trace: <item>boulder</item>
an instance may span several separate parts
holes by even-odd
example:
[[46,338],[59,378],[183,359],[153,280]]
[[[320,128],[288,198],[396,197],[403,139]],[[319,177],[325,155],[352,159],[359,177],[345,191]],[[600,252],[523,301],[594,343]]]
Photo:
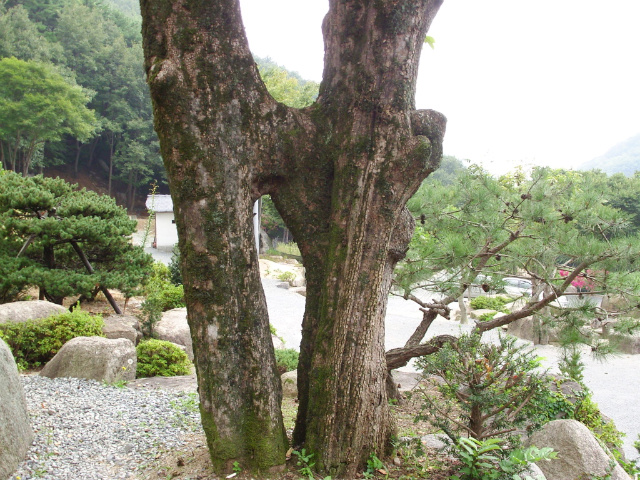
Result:
[[546,345],[550,342],[555,342],[558,340],[556,332],[549,328],[540,325],[540,321],[532,316],[531,316],[516,320],[508,324],[507,331],[509,334],[525,340],[531,341],[535,344]]
[[111,383],[118,381],[130,381],[135,379],[136,375],[137,359],[135,346],[131,341],[123,338],[117,339],[111,339],[100,337],[76,337],[65,343],[59,351],[45,366],[40,375],[50,378],[69,377],[89,379]]
[[283,340],[281,338],[274,334],[271,335],[273,346],[274,344],[274,349],[279,350],[285,349],[285,345]]
[[16,322],[15,323],[25,322],[29,320],[45,318],[62,313],[68,312],[68,310],[62,306],[46,301],[35,300],[31,301],[22,301],[9,303],[0,305],[0,323]]
[[125,338],[131,341],[136,346],[142,338],[139,321],[135,316],[129,315],[120,315],[114,314],[103,318],[104,323],[103,332],[106,338],[112,339]]
[[187,312],[185,307],[170,310],[163,313],[162,318],[154,327],[154,332],[157,338],[161,340],[165,340],[186,347],[186,352],[190,361],[194,360],[190,330],[187,320]]
[[620,353],[631,354],[640,354],[640,334],[624,335],[613,333],[608,335],[608,339],[614,344],[616,348]]
[[29,419],[24,391],[13,355],[5,342],[0,338],[0,468],[0,480],[6,480],[24,459],[33,439],[33,433]]
[[558,457],[550,461],[542,461],[537,464],[548,480],[562,480],[582,478],[604,477],[610,473],[610,480],[629,480],[630,478],[618,463],[604,451],[596,439],[586,426],[575,420],[555,420],[548,423],[540,430],[534,433],[527,441],[527,445],[534,445],[539,448],[546,447],[552,448],[558,453]]
[[285,373],[281,375],[281,379],[283,394],[284,397],[297,398],[298,394],[297,387],[297,371],[293,370]]

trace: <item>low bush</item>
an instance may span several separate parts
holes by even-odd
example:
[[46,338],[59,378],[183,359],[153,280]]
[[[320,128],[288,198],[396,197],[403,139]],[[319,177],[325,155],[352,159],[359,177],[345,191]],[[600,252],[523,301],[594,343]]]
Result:
[[487,312],[479,316],[478,319],[481,322],[485,322],[489,321],[493,319],[497,313],[498,312],[492,311],[494,312]]
[[508,309],[504,307],[506,304],[511,302],[512,300],[506,297],[500,296],[495,297],[483,296],[479,296],[471,300],[470,304],[472,309],[488,309],[497,311],[505,313],[508,313]]
[[20,369],[25,369],[38,367],[51,359],[67,341],[80,336],[104,336],[102,330],[104,323],[101,316],[93,316],[76,308],[71,312],[67,312],[49,317],[45,319],[30,320],[22,323],[9,323],[0,325],[0,338],[4,339],[12,351],[14,357]]
[[171,281],[171,273],[169,267],[157,261],[153,266],[152,275],[144,289],[145,300],[142,304],[142,312],[138,316],[142,326],[143,336],[152,338],[155,325],[161,318],[162,312],[176,308],[185,307],[183,285],[174,285]]
[[282,374],[289,371],[296,370],[298,365],[299,352],[293,349],[277,349],[275,351],[276,363],[279,373]]
[[141,341],[136,348],[137,354],[137,368],[136,377],[168,376],[187,375],[191,372],[191,363],[188,358],[186,353],[179,347],[170,342],[153,339]]

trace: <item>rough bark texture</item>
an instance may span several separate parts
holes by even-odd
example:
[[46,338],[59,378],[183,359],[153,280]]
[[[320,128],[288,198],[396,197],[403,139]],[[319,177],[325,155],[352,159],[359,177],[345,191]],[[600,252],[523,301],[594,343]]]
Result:
[[325,69],[319,97],[313,106],[300,111],[278,104],[268,95],[249,52],[236,0],[142,0],[144,48],[156,124],[169,179],[179,236],[185,292],[199,383],[202,415],[214,464],[222,470],[236,459],[262,469],[283,462],[286,441],[279,410],[280,387],[277,379],[251,225],[251,202],[269,193],[299,245],[307,275],[307,299],[298,376],[300,406],[293,440],[315,454],[318,468],[341,478],[350,478],[371,453],[382,454],[392,432],[385,387],[384,319],[392,268],[404,256],[414,225],[404,206],[423,180],[439,163],[446,119],[435,111],[415,111],[414,96],[419,56],[426,32],[442,0],[379,1],[333,0],[323,26],[325,41]]

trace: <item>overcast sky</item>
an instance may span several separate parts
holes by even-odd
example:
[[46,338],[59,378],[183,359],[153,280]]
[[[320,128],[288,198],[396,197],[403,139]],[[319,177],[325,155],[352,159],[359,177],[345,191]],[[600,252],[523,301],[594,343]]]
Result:
[[[571,168],[602,154],[616,143],[640,133],[640,0],[445,0],[429,33],[436,40],[435,51],[424,45],[417,90],[417,107],[437,109],[448,117],[445,154],[481,163],[494,172],[504,172],[519,164],[535,164]],[[328,8],[328,0],[240,0],[251,49],[258,56],[267,57],[311,80],[321,81],[323,64],[322,20]]]

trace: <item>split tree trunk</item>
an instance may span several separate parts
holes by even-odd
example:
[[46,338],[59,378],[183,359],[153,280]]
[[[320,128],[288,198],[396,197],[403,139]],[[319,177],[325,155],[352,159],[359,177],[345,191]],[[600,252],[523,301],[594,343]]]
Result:
[[323,25],[326,49],[324,77],[316,104],[301,111],[278,104],[268,95],[249,52],[237,0],[142,0],[144,49],[158,135],[174,202],[189,323],[193,339],[203,422],[215,467],[223,471],[235,459],[243,465],[264,469],[283,462],[286,441],[280,411],[280,384],[276,372],[251,225],[252,202],[269,193],[301,250],[307,277],[307,298],[298,375],[299,408],[293,440],[314,453],[318,468],[340,478],[351,478],[371,453],[382,454],[393,432],[385,388],[384,319],[393,266],[405,253],[414,225],[404,206],[423,179],[439,165],[445,118],[433,111],[414,111],[414,96],[419,56],[426,32],[442,0],[416,0],[393,2],[332,1]]

